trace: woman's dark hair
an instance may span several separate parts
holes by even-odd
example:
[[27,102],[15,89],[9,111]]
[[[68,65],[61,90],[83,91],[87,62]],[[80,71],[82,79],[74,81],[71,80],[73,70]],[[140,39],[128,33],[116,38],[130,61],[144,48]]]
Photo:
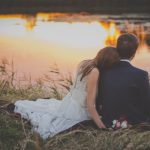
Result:
[[117,50],[119,54],[120,58],[125,59],[132,59],[134,56],[139,45],[139,41],[137,37],[133,34],[127,33],[120,35],[117,41]]
[[118,53],[117,54],[116,48],[109,46],[110,47],[106,47],[102,49],[99,51],[94,59],[85,61],[81,64],[80,68],[80,72],[82,75],[81,80],[91,72],[94,67],[95,69],[95,67],[99,69],[99,71],[102,71],[108,68],[117,63],[120,59]]

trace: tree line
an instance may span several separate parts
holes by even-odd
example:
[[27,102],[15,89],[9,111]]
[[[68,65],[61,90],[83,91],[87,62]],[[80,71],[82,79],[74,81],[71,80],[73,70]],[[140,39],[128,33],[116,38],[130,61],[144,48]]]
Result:
[[120,6],[128,7],[135,6],[133,7],[141,6],[139,7],[145,6],[145,7],[150,4],[150,0],[1,0],[0,3],[1,7],[4,6],[29,6],[48,5],[58,6],[69,5],[79,5],[81,4],[85,6],[86,5],[99,5],[99,7],[103,6],[107,6],[111,5]]
[[83,9],[86,8],[87,10],[91,8],[89,7],[95,7],[101,9],[106,9],[104,8],[113,9],[127,9],[125,10],[131,9],[134,11],[135,8],[141,9],[141,11],[144,10],[149,10],[150,2],[150,0],[0,0],[0,10],[1,8],[22,7],[63,7],[74,7]]

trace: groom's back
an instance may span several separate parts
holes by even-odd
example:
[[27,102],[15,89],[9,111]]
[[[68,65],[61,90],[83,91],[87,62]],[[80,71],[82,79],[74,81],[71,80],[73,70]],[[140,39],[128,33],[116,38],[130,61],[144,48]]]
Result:
[[132,66],[129,62],[121,61],[117,64],[117,65],[107,70],[100,74],[100,78],[98,92],[97,102],[97,106],[101,105],[102,103],[102,110],[100,113],[102,114],[103,120],[106,124],[110,126],[111,125],[113,120],[115,119],[119,119],[122,115],[126,115],[130,123],[134,124],[139,123],[145,121],[148,116],[148,113],[146,107],[150,106],[149,100],[150,92],[147,72],[144,71],[136,68]]

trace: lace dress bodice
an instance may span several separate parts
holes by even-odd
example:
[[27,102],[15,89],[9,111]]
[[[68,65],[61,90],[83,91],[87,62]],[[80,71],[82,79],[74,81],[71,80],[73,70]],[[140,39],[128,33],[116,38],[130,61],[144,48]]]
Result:
[[82,107],[86,107],[86,103],[87,91],[87,77],[84,77],[81,82],[81,75],[80,73],[77,77],[72,89],[71,90],[70,92],[72,96],[76,101],[80,103]]
[[77,75],[76,79],[73,85],[73,86],[68,94],[63,98],[62,103],[59,108],[60,111],[58,112],[58,116],[64,116],[69,119],[74,118],[74,120],[78,120],[76,121],[83,119],[81,118],[85,118],[89,119],[89,116],[86,105],[87,90],[87,80],[86,76],[81,82],[80,78],[81,80],[81,75]]

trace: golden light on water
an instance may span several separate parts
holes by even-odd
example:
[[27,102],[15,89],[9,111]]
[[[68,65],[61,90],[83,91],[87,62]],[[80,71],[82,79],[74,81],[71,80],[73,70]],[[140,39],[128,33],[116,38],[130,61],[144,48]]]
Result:
[[47,71],[50,64],[56,63],[62,68],[64,67],[73,69],[79,62],[85,59],[93,58],[99,50],[107,45],[115,45],[117,37],[121,34],[115,23],[112,21],[108,23],[105,23],[98,20],[82,20],[83,16],[77,19],[76,20],[76,15],[72,20],[72,15],[70,21],[68,18],[68,14],[61,14],[57,13],[53,14],[53,13],[49,14],[37,13],[39,14],[27,16],[29,15],[0,15],[0,46],[1,58],[5,57],[9,59],[14,59],[16,66],[17,70],[26,73],[30,73],[36,77],[43,73]]
[[37,13],[36,16],[37,21],[38,20],[47,21],[55,19],[58,17],[65,17],[69,15],[66,13]]
[[120,32],[117,28],[115,23],[113,22],[111,22],[108,27],[108,24],[105,29],[106,29],[108,33],[107,36],[106,41],[106,45],[111,45],[115,46],[116,44],[116,40],[120,34]]

